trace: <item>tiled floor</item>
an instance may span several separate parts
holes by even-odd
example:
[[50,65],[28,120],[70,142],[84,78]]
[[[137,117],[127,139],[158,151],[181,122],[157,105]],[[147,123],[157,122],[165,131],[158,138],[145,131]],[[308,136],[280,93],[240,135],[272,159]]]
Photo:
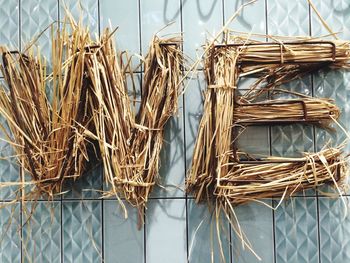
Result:
[[[206,88],[203,73],[199,72],[188,83],[187,91],[180,101],[181,106],[177,117],[173,118],[167,126],[161,161],[161,179],[166,189],[156,188],[146,210],[145,225],[138,231],[137,226],[139,219],[136,211],[128,206],[129,218],[124,219],[117,201],[99,199],[99,193],[92,189],[102,189],[101,167],[96,167],[75,183],[67,182],[66,189],[70,191],[59,200],[49,203],[42,201],[27,204],[24,208],[20,203],[11,204],[0,210],[0,262],[44,262],[103,262],[138,263],[192,263],[221,262],[213,217],[204,205],[196,205],[192,198],[186,196],[183,190],[186,171],[190,167],[192,153],[202,109],[202,91]],[[64,17],[64,2],[76,17],[82,11],[84,23],[88,24],[92,32],[98,34],[105,26],[119,27],[116,36],[118,47],[140,54],[145,54],[152,35],[166,25],[159,35],[183,32],[184,40],[183,49],[193,62],[200,53],[199,49],[206,38],[216,34],[224,23],[244,1],[239,0],[92,0],[67,0],[0,0],[0,43],[24,50],[27,42],[38,34],[53,22]],[[310,262],[350,262],[350,218],[345,214],[342,201],[322,196],[314,191],[308,191],[286,201],[276,211],[260,204],[250,204],[237,208],[236,212],[242,227],[263,262],[293,262],[297,263]],[[258,0],[255,4],[247,7],[230,26],[236,30],[248,32],[289,35],[313,35],[328,34],[305,0]],[[320,149],[330,138],[334,144],[345,136],[309,126],[291,125],[282,127],[263,127],[250,129],[240,140],[240,145],[253,153],[271,153],[275,155],[297,155],[299,151],[312,151]],[[342,123],[349,129],[350,73],[342,71],[323,71],[286,85],[289,89],[317,96],[333,97],[342,109]],[[312,0],[329,25],[343,38],[349,38],[350,5],[348,0]],[[258,262],[254,256],[242,247],[234,232],[229,229],[227,221],[222,220],[220,228],[222,236],[223,252],[227,262]],[[10,161],[0,159],[0,181],[18,180],[18,169]],[[50,60],[49,30],[38,39],[44,54]],[[15,188],[0,190],[0,200],[8,203]],[[8,156],[8,147],[1,142],[1,156]],[[264,200],[269,205],[276,205],[279,200]],[[35,214],[31,215],[32,206],[36,206]]]

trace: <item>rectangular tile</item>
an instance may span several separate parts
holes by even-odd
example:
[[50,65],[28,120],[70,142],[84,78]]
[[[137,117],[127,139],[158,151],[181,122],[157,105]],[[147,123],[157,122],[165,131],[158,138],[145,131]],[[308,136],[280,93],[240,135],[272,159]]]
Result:
[[[266,24],[265,5],[265,1],[256,1],[254,4],[248,5],[243,9],[233,21],[228,28],[239,31],[249,33],[253,33],[266,34]],[[224,18],[226,23],[241,6],[242,4],[247,3],[247,1],[241,0],[224,0]]]
[[24,227],[22,228],[23,238],[23,245],[22,249],[23,259],[26,262],[61,262],[61,206],[60,202],[27,202],[23,213]]
[[320,197],[318,205],[319,205],[319,217],[320,239],[320,257],[322,263],[340,263],[347,262],[350,257],[350,218],[348,212],[347,215],[343,203],[340,199],[324,198]]
[[202,117],[203,111],[203,105],[204,101],[203,94],[204,90],[206,90],[206,82],[205,77],[203,71],[198,71],[198,73],[190,74],[191,79],[185,80],[184,86],[188,86],[184,95],[185,101],[185,110],[184,114],[185,122],[185,130],[186,152],[186,169],[189,170],[191,166],[193,154],[194,147],[196,142],[199,125]]
[[307,1],[298,0],[294,1],[289,1],[267,0],[267,19],[268,33],[273,35],[304,36],[309,35],[309,27],[310,23],[309,14],[309,6]]
[[[20,203],[16,203],[12,205],[6,205],[0,209],[0,234],[1,238],[0,261],[3,263],[17,263],[21,262],[21,236],[20,232],[21,226]],[[0,203],[0,205],[4,205],[4,203]]]
[[66,7],[76,20],[78,22],[81,17],[82,19],[83,25],[88,26],[91,33],[95,34],[99,34],[99,8],[98,1],[94,0],[74,1],[76,0],[59,0],[59,4],[60,20],[64,21]]
[[[315,197],[295,197],[285,201],[281,205],[275,212],[275,229],[276,263],[285,262],[311,262],[319,263],[318,238],[318,227],[317,202]],[[279,200],[274,202],[275,206]]]
[[[338,36],[343,39],[349,39],[350,35],[350,31],[348,25],[350,17],[348,10],[349,6],[347,1],[324,1],[319,0],[315,1],[312,1],[315,7],[324,21],[327,23],[334,33],[338,33]],[[329,32],[322,23],[315,12],[311,8],[311,25],[312,35],[315,36],[329,35]],[[328,38],[332,39],[333,37],[329,36]]]
[[21,34],[22,50],[34,43],[34,47],[38,46],[40,49],[41,55],[43,55],[48,62],[48,68],[51,72],[51,58],[52,60],[51,51],[51,30],[50,25],[56,29],[58,25],[57,23],[53,24],[53,22],[58,21],[58,0],[35,0],[33,1],[21,1]]
[[[140,54],[140,49],[139,12],[139,1],[135,0],[129,1],[102,0],[100,3],[100,11],[101,17],[100,21],[101,31],[108,27],[112,27],[112,31],[113,30],[118,27],[117,31],[116,31],[114,36],[116,40],[117,48],[121,50],[126,50],[132,55],[135,53]],[[135,68],[140,61],[136,58],[133,60]]]
[[146,262],[159,263],[167,262],[170,263],[183,263],[187,262],[186,241],[186,200],[181,200],[162,199],[158,200],[150,200],[146,214]]
[[203,54],[203,46],[207,40],[211,39],[221,30],[222,26],[223,18],[222,5],[222,1],[210,0],[194,1],[190,1],[182,0],[183,23],[184,41],[184,53],[188,56],[194,61]]
[[[261,258],[261,262],[273,262],[274,252],[273,234],[272,217],[272,209],[262,204],[252,202],[247,204],[238,206],[234,211],[235,211],[240,227],[250,243],[252,248],[257,255]],[[232,252],[233,262],[259,262],[258,260],[247,248],[243,249],[241,240],[240,240],[238,235],[232,230]],[[271,206],[271,200],[261,200],[267,204]]]
[[160,154],[160,164],[158,184],[151,193],[151,197],[182,197],[186,194],[184,193],[185,171],[185,153],[183,123],[183,98],[182,95],[179,99],[179,108],[177,114],[169,119],[164,129],[163,145]]
[[[210,210],[207,203],[196,204],[194,200],[187,200],[188,208],[188,237],[189,263],[214,262],[223,262],[230,263],[230,230],[228,221],[222,213],[218,225],[216,220],[215,207]],[[216,231],[219,226],[220,232]],[[223,253],[223,257],[221,254],[221,249]]]
[[71,179],[67,179],[64,184],[63,191],[66,193],[63,195],[63,199],[95,199],[101,197],[101,192],[103,185],[103,165],[98,163],[97,161],[94,161],[90,164],[88,164],[87,169],[80,177],[75,180]]
[[1,27],[0,34],[0,41],[2,45],[6,45],[9,49],[20,49],[19,42],[19,0],[0,0],[0,23]]
[[119,203],[116,201],[108,200],[104,202],[104,247],[104,262],[140,263],[144,262],[144,228],[138,229],[139,217],[137,209],[127,205],[128,216],[125,220],[123,211],[121,211]]
[[102,262],[102,228],[101,201],[88,201],[84,200],[82,201],[63,201],[63,213],[62,217],[63,237],[62,243],[63,253],[63,262]]
[[141,26],[142,54],[146,55],[150,41],[155,34],[161,37],[167,37],[173,34],[179,36],[181,32],[180,11],[181,11],[180,4],[180,0],[167,1],[159,0],[142,0],[140,8],[141,8]]

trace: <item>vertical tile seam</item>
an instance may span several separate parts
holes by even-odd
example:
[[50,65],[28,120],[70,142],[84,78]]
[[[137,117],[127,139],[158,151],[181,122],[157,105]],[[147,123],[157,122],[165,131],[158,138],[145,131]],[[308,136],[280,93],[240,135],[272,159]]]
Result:
[[[315,195],[316,201],[316,207],[317,227],[317,242],[318,258],[318,262],[321,263],[321,245],[320,226],[320,215],[319,198],[318,187],[316,187],[316,197]],[[312,36],[312,12],[310,4],[308,4],[309,26],[309,35]],[[313,134],[314,150],[316,153],[317,149],[316,130],[316,126],[313,126]],[[312,95],[314,98],[315,94],[315,85],[314,76],[312,73],[311,77],[311,81]]]
[[[272,231],[272,252],[273,262],[275,263],[277,262],[276,247],[276,233],[275,229],[276,225],[275,216],[275,210],[272,209],[271,211],[272,215],[272,227],[271,225]],[[269,29],[268,22],[268,1],[266,0],[264,0],[265,14],[265,32],[267,36],[268,34],[268,27]],[[270,125],[268,128],[268,134],[269,154],[272,155],[272,128]],[[274,200],[275,199],[271,198],[271,202],[272,208],[274,205]],[[265,41],[268,41],[268,38],[266,37]],[[268,95],[268,96],[270,100],[270,92]]]
[[[184,181],[185,183],[186,179],[187,167],[187,160],[186,127],[186,102],[185,98],[186,94],[184,92],[182,95],[182,104],[183,108],[182,113],[183,141],[183,145],[182,145],[184,153]],[[185,203],[185,227],[186,227],[185,231],[186,237],[185,235],[186,249],[186,262],[190,263],[189,262],[189,227],[188,206],[188,197],[186,189],[186,184],[184,183]],[[181,48],[182,54],[184,51],[184,31],[183,10],[184,2],[183,0],[179,0],[180,6],[180,27],[182,40],[181,44]],[[184,74],[185,68],[181,66],[182,75]]]

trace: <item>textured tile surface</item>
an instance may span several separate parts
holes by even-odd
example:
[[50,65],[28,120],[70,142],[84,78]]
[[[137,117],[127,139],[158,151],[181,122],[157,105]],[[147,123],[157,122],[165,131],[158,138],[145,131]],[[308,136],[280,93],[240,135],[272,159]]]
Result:
[[[315,197],[295,197],[283,202],[279,208],[275,212],[275,227],[276,261],[277,263],[284,262],[319,262],[318,240],[317,211],[317,202]],[[277,200],[273,203],[277,206]]]
[[101,201],[63,201],[63,215],[62,219],[63,233],[63,258],[64,262],[102,262],[102,252],[101,248],[102,242],[102,228]]
[[37,203],[27,203],[24,212],[23,222],[25,223],[22,229],[23,237],[23,245],[22,251],[25,262],[61,262],[61,206],[60,202],[39,202]]
[[345,214],[346,212],[343,204],[341,200],[337,199],[319,198],[319,209],[320,245],[320,257],[322,263],[338,263],[345,262],[349,261],[350,257],[350,221],[349,214]]
[[57,27],[57,24],[52,23],[58,21],[58,0],[34,0],[32,1],[21,1],[21,33],[22,49],[25,49],[29,42],[31,43],[35,40],[34,46],[39,46],[41,49],[41,53],[48,60],[50,66],[51,56],[51,33],[50,26]]
[[[21,226],[20,209],[20,205],[21,204],[17,203],[12,205],[7,205],[0,210],[0,234],[1,238],[0,261],[6,263],[14,263],[21,262],[21,237],[20,232]],[[0,205],[4,205],[4,203],[0,203]]]
[[[188,262],[211,262],[211,244],[208,234],[211,224],[205,220],[209,213],[205,207],[195,205],[176,186],[183,187],[185,168],[189,168],[194,144],[202,111],[202,91],[206,88],[202,71],[189,83],[178,118],[173,118],[167,127],[161,164],[160,176],[167,191],[156,188],[148,205],[145,227],[137,231],[138,216],[134,209],[128,208],[129,218],[125,221],[116,200],[100,201],[98,192],[90,189],[101,189],[102,172],[96,168],[76,182],[67,183],[65,187],[69,192],[52,204],[40,201],[30,223],[20,230],[21,217],[19,204],[0,209],[0,262],[22,262],[40,262],[102,262],[102,256],[106,262],[156,263],[161,262],[179,263]],[[165,36],[169,33],[184,33],[184,51],[195,59],[195,50],[201,46],[206,38],[218,32],[222,24],[229,19],[245,0],[132,0],[128,1],[112,0],[0,0],[0,45],[9,45],[10,49],[25,47],[27,41],[36,35],[58,17],[64,19],[64,1],[76,18],[83,14],[83,23],[88,25],[94,33],[111,24],[112,28],[120,26],[115,35],[119,49],[126,49],[132,53],[146,53],[151,37],[165,25],[175,22],[160,32],[159,36]],[[343,207],[341,201],[320,197],[317,204],[317,197],[307,198],[299,197],[286,202],[274,213],[268,208],[259,204],[249,204],[235,209],[241,225],[257,254],[262,258],[262,262],[321,262],[350,262],[349,247],[349,218],[343,219]],[[314,11],[309,8],[306,0],[258,0],[255,4],[247,6],[230,25],[232,29],[252,33],[262,33],[296,35],[320,35],[329,33],[321,24]],[[253,154],[270,154],[288,156],[296,156],[305,150],[320,150],[329,140],[334,146],[345,138],[341,132],[336,133],[316,128],[316,140],[314,145],[313,128],[297,125],[272,128],[272,135],[267,127],[248,128],[239,139],[239,147]],[[350,129],[349,114],[350,75],[344,71],[333,71],[325,70],[313,75],[293,82],[285,86],[289,90],[317,96],[334,98],[342,110],[341,123]],[[312,0],[314,4],[331,28],[342,38],[349,39],[349,4],[347,0],[324,1]],[[223,241],[226,260],[234,262],[259,262],[252,254],[242,248],[235,234],[231,232],[231,246]],[[18,170],[11,162],[0,159],[0,182],[18,181]],[[44,46],[43,53],[49,59],[49,33],[43,33],[38,42]],[[15,188],[0,188],[0,200],[13,198]],[[4,142],[0,142],[1,157],[10,155],[9,149]],[[240,81],[239,89],[245,89],[253,79]],[[219,263],[217,244],[214,244],[213,258]],[[23,233],[23,245],[19,234]],[[202,227],[196,229],[203,220]]]

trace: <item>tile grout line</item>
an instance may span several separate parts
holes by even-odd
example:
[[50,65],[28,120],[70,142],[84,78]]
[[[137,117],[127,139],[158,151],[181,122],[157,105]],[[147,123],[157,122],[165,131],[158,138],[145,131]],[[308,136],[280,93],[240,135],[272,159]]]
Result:
[[[19,232],[20,238],[20,254],[21,262],[24,262],[23,247],[23,207],[23,203],[21,200],[20,205],[20,234]],[[21,23],[22,23],[21,18],[21,0],[18,0],[18,42],[19,42],[18,45],[20,51],[22,50],[22,46],[21,43],[22,39],[21,36],[22,32],[22,28]],[[22,189],[20,191],[22,197],[24,190],[25,189]],[[24,176],[20,170],[19,173],[23,176]]]
[[[317,225],[317,240],[318,258],[318,262],[321,263],[321,246],[320,227],[320,220],[319,201],[319,194],[317,188],[319,187],[316,187],[316,197],[315,195],[316,201],[316,205]],[[308,5],[309,25],[309,35],[312,36],[312,16],[311,7],[309,3]],[[316,128],[313,124],[313,136],[314,148],[314,152],[318,151],[317,150],[316,130]],[[315,81],[313,73],[311,76],[311,80],[312,96],[315,97]]]
[[[275,229],[276,225],[275,216],[275,210],[272,209],[271,214],[272,212],[272,237],[273,241],[272,246],[273,262],[275,263],[277,262],[276,247],[276,233]],[[266,25],[265,31],[266,35],[268,35],[268,1],[266,0],[264,1],[265,7],[265,27]],[[270,125],[268,128],[269,152],[269,153],[272,157],[272,128]],[[273,208],[274,203],[274,199],[272,197],[271,200],[271,204]],[[270,92],[268,95],[268,96],[270,100]],[[265,41],[268,41],[267,37],[266,37]]]
[[[182,94],[182,113],[183,121],[182,119],[183,133],[183,140],[184,160],[184,183],[186,179],[187,163],[187,158],[186,129],[186,105],[185,94],[186,93]],[[184,185],[185,189],[185,222],[186,227],[185,231],[186,235],[185,239],[186,243],[186,262],[190,263],[189,246],[189,227],[188,206],[188,195],[186,191],[186,184]],[[184,30],[183,13],[183,6],[184,4],[182,0],[179,0],[180,6],[180,24],[182,40],[181,44],[181,48],[182,52],[184,52],[184,48],[183,44],[184,42],[184,33],[183,35]],[[184,74],[184,67],[182,67],[182,74]]]
[[[104,237],[105,239],[104,226],[105,222],[104,221],[104,199],[102,199],[100,200],[101,208],[100,212],[101,214],[101,257],[101,263],[105,261],[105,242]],[[98,31],[98,35],[101,36],[101,11],[100,0],[97,0],[97,4],[98,12],[97,10]],[[103,168],[101,174],[100,172],[101,182],[101,188],[103,192],[104,181],[103,178]]]

